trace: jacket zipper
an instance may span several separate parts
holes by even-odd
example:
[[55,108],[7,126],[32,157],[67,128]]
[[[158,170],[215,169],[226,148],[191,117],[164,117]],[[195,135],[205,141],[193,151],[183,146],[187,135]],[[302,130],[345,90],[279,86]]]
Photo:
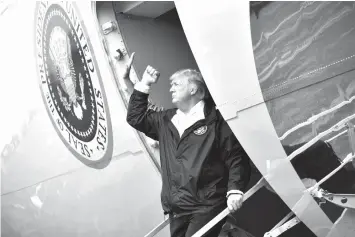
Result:
[[168,191],[166,195],[167,196],[166,199],[167,199],[166,202],[168,203],[166,203],[170,212],[172,211],[171,202],[171,195],[170,184],[171,186],[170,177],[170,173],[168,167],[167,161],[165,161],[166,170],[167,180],[168,185],[167,186]]
[[[171,201],[172,201],[171,188],[170,171],[168,168],[168,164],[167,160],[169,159],[166,159],[165,164],[166,171],[167,175],[167,179],[168,185],[167,190],[168,188],[167,199],[168,199],[167,202],[170,212],[172,212]],[[178,136],[179,134],[177,130],[174,125],[172,127],[176,130],[175,133],[177,132]],[[170,123],[172,122],[170,121],[169,121]],[[177,147],[176,150],[177,152]]]
[[[187,129],[189,129],[189,130],[187,134],[180,139],[179,140],[176,148],[176,152],[177,152],[179,147],[181,143],[188,135],[189,134],[196,128],[202,126],[208,126],[217,120],[216,116],[215,118],[212,119],[212,120],[205,124],[196,123]],[[172,208],[170,203],[171,201],[172,196],[171,194],[171,190],[170,185],[171,187],[170,176],[170,172],[168,168],[167,162],[166,161],[165,166],[167,172],[168,190],[168,205],[171,212],[172,210]],[[176,131],[178,130],[173,126]]]

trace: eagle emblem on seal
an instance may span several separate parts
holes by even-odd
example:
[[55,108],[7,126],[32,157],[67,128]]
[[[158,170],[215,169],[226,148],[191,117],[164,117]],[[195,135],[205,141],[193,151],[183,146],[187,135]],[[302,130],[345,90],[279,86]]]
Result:
[[[50,57],[53,62],[55,66],[56,72],[56,79],[54,83],[57,87],[61,103],[62,103],[66,111],[70,112],[78,118],[76,119],[83,120],[83,110],[87,109],[85,101],[84,88],[84,80],[81,74],[77,76],[75,71],[73,62],[72,58],[70,41],[68,36],[64,30],[60,27],[56,26],[51,33],[50,38]],[[79,86],[80,93],[78,96],[77,90],[77,86]],[[79,79],[79,85],[76,84]]]

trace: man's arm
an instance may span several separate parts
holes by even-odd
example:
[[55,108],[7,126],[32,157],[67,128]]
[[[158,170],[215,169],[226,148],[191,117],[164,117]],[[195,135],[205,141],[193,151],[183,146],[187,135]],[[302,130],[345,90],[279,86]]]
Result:
[[163,112],[157,112],[148,108],[148,96],[150,95],[140,90],[140,86],[142,86],[141,82],[136,84],[135,89],[132,94],[130,98],[128,107],[127,116],[126,120],[132,127],[143,133],[154,140],[158,140],[159,136],[158,137],[159,132],[161,113]]
[[226,142],[230,144],[228,144],[227,151],[227,155],[225,159],[225,163],[229,170],[228,193],[244,193],[245,190],[250,179],[251,169],[249,161],[249,158],[244,150],[240,144],[237,140],[234,136],[226,139],[230,140]]
[[221,133],[222,135],[222,141],[221,145],[222,153],[222,157],[224,161],[229,172],[228,188],[227,197],[228,198],[227,202],[229,210],[233,212],[240,208],[242,204],[244,192],[250,179],[251,171],[251,167],[249,162],[249,158],[245,151],[225,121],[223,121]]
[[[159,136],[158,135],[159,131],[160,123],[161,112],[157,112],[148,108],[148,99],[150,88],[152,84],[156,83],[159,77],[159,72],[150,66],[148,66],[145,71],[142,77],[142,80],[135,85],[135,88],[130,98],[128,107],[127,116],[126,120],[132,127],[143,133],[154,140],[158,140]],[[134,54],[133,52],[126,67],[126,69],[122,76],[125,80],[129,80],[129,74],[133,62]]]
[[222,157],[229,171],[228,192],[237,191],[237,190],[241,193],[245,191],[247,185],[250,179],[251,171],[251,167],[249,162],[249,158],[239,142],[225,121],[223,121],[221,133],[222,144],[221,142]]

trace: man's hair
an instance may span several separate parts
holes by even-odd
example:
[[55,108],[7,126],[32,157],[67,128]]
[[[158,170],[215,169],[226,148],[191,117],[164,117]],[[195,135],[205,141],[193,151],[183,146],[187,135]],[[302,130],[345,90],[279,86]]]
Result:
[[206,99],[209,98],[209,92],[207,87],[205,83],[201,73],[194,69],[181,69],[174,73],[170,78],[170,80],[174,80],[174,79],[179,77],[183,77],[187,78],[190,83],[195,83],[193,84],[197,85],[198,91],[200,93],[203,95],[202,99]]

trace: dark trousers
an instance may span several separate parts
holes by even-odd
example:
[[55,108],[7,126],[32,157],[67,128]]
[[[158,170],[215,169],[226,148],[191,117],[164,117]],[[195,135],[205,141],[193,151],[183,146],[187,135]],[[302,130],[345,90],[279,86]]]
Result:
[[[170,229],[171,237],[191,237],[206,224],[222,211],[224,208],[218,208],[206,213],[200,213],[177,217],[175,219],[171,214],[170,217],[171,220],[170,225]],[[206,233],[203,237],[218,237],[219,234],[223,226],[226,221],[226,218],[224,218]]]

